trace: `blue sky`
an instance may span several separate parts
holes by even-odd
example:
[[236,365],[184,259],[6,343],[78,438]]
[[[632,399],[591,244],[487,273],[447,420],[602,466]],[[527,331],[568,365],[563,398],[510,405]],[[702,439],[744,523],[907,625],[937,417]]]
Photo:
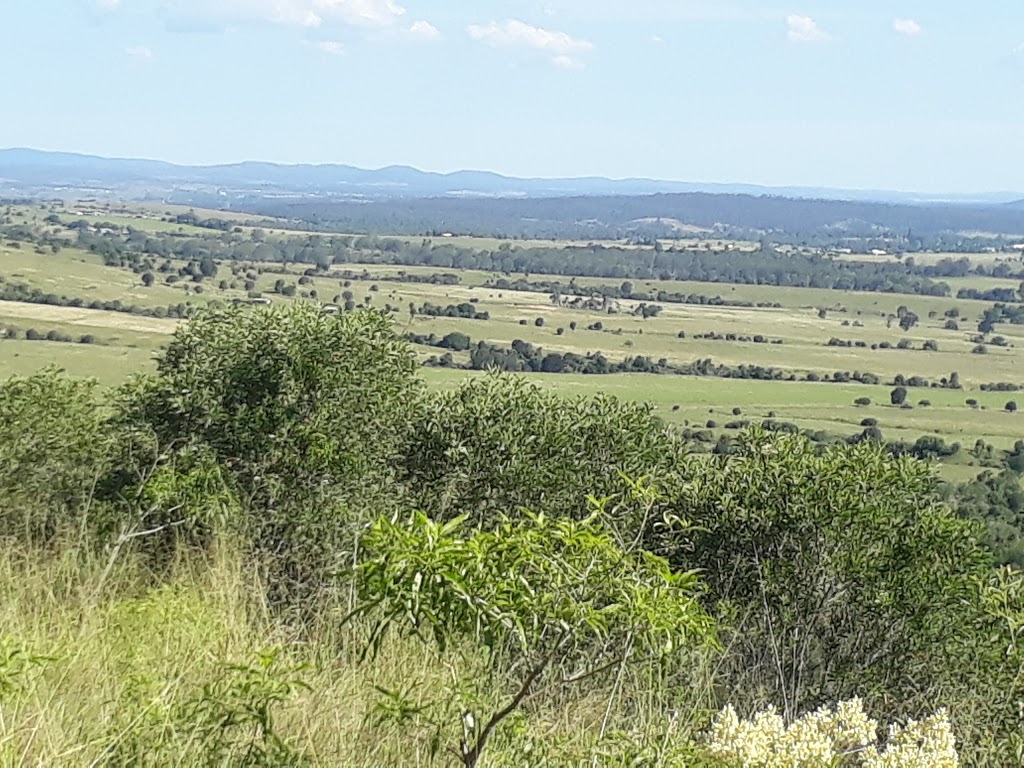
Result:
[[341,162],[370,168],[402,163],[430,170],[487,169],[519,176],[608,175],[688,180],[957,192],[1024,190],[1024,2],[1011,0],[606,0],[20,0],[4,4],[4,45],[0,47],[6,106],[0,121],[0,144],[206,164],[254,159],[284,162]]

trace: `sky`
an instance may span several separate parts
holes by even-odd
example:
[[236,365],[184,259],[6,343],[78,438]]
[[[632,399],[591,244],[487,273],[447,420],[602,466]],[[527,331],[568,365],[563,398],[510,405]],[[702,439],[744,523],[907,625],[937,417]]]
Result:
[[397,164],[437,171],[476,169],[527,177],[601,176],[931,192],[1024,191],[1024,2],[1015,0],[485,0],[7,0],[0,8],[4,108],[0,113],[0,147],[25,147],[204,164],[257,160],[291,163],[342,163],[371,168]]

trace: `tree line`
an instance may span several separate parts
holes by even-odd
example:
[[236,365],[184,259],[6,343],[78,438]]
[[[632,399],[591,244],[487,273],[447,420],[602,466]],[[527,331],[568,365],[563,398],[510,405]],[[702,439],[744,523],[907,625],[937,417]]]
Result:
[[428,239],[417,241],[363,236],[309,235],[272,236],[255,230],[248,234],[234,232],[204,236],[172,233],[150,233],[130,229],[126,232],[79,230],[76,244],[101,256],[109,265],[138,267],[147,259],[172,258],[201,262],[207,260],[313,264],[324,270],[336,264],[362,263],[480,270],[508,274],[533,272],[553,275],[660,280],[684,280],[719,283],[822,288],[843,290],[949,296],[949,286],[916,273],[914,268],[897,262],[874,263],[836,260],[825,256],[779,251],[765,241],[757,251],[734,250],[714,252],[683,248],[635,248],[601,245],[558,247],[515,247],[507,242],[492,250],[468,248]]

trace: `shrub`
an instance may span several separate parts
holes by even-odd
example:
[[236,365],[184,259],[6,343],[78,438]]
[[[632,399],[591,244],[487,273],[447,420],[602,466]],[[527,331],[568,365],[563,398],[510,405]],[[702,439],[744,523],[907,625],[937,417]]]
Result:
[[282,588],[312,584],[311,575],[334,565],[339,554],[351,548],[352,516],[380,486],[405,444],[421,386],[415,375],[417,365],[409,346],[395,336],[383,315],[367,310],[332,316],[311,305],[297,304],[253,310],[233,309],[200,314],[187,325],[179,327],[157,361],[157,376],[139,382],[125,393],[126,417],[153,431],[159,445],[199,444],[218,464],[229,468],[251,510],[247,533],[262,552],[275,554]]
[[416,438],[403,462],[402,477],[413,495],[413,506],[441,519],[460,514],[484,528],[499,515],[526,507],[540,513],[562,515],[577,510],[580,498],[620,495],[630,490],[621,475],[654,478],[669,474],[683,449],[682,442],[672,439],[649,405],[623,402],[611,397],[567,398],[511,375],[494,373],[464,383],[458,390],[434,396],[411,429]]
[[97,405],[95,382],[64,377],[53,368],[25,378],[12,378],[0,384],[0,526],[6,535],[23,536],[35,541],[47,541],[60,532],[75,525],[97,480],[106,470],[114,437]]
[[[987,578],[991,568],[989,555],[971,535],[972,528],[934,496],[929,466],[910,458],[895,458],[874,442],[819,448],[802,436],[768,435],[754,429],[734,442],[732,456],[715,457],[694,467],[699,473],[679,486],[667,505],[688,524],[676,537],[677,565],[703,569],[710,603],[728,611],[739,610],[742,620],[728,637],[729,701],[754,694],[785,703],[785,717],[792,717],[823,700],[844,700],[864,690],[910,703],[924,680],[957,682],[963,671],[947,657],[953,637],[969,637],[973,631],[962,612],[965,604],[979,605],[976,578]],[[835,493],[839,489],[871,488],[870,492]]]
[[695,573],[673,573],[664,559],[624,552],[614,535],[602,527],[603,510],[599,504],[591,514],[557,518],[529,514],[496,520],[492,532],[470,528],[460,519],[443,525],[418,512],[404,521],[379,518],[365,539],[366,554],[359,570],[360,595],[367,606],[379,606],[370,634],[370,650],[376,650],[389,631],[416,638],[440,654],[469,642],[487,650],[485,665],[490,676],[508,681],[511,705],[480,712],[470,692],[476,677],[472,650],[454,663],[455,688],[438,707],[441,724],[447,724],[451,749],[467,768],[477,766],[492,734],[539,687],[559,688],[563,694],[583,686],[544,676],[548,669],[572,659],[576,681],[614,673],[629,664],[645,664],[705,641],[712,635],[713,623],[695,599],[699,580]]
[[465,351],[470,349],[472,342],[469,336],[463,333],[457,332],[453,332],[446,335],[438,344],[439,348],[449,349],[453,351]]

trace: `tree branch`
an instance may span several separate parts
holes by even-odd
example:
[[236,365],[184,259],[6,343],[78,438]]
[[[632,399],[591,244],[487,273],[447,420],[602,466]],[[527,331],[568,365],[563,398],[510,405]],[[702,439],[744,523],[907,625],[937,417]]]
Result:
[[507,705],[493,715],[484,727],[472,748],[467,751],[464,747],[462,757],[465,768],[475,768],[479,760],[488,739],[497,726],[521,705],[524,700],[528,697],[535,682],[549,665],[569,636],[569,632],[563,632],[559,639],[551,649],[529,673],[513,698]]

